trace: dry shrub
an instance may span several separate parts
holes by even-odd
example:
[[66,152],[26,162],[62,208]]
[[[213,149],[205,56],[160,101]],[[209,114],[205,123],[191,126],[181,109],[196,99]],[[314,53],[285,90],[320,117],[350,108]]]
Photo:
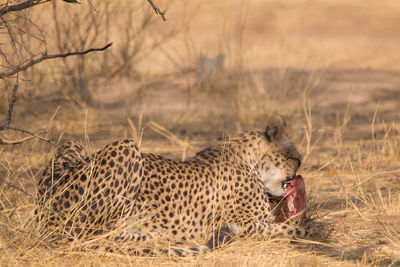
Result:
[[[85,1],[79,6],[57,1],[13,14],[7,14],[6,18],[12,34],[1,37],[6,46],[2,47],[1,54],[7,64],[0,67],[0,71],[14,67],[42,54],[66,53],[72,51],[82,51],[94,47],[101,47],[109,42],[113,42],[113,47],[104,53],[66,58],[44,62],[28,70],[23,76],[30,83],[26,85],[31,90],[24,90],[24,95],[43,95],[47,96],[56,94],[89,104],[95,104],[96,88],[108,83],[113,79],[134,78],[140,78],[139,64],[148,58],[154,51],[176,35],[180,30],[178,26],[161,32],[156,30],[155,22],[159,22],[160,18],[155,15],[147,2],[115,1],[107,0],[105,1]],[[2,28],[3,33],[7,32],[7,28]]]

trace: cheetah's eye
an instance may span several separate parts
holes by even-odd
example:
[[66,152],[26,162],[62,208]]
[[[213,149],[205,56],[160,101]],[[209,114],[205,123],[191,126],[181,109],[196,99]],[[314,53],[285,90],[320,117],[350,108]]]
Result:
[[287,180],[282,182],[282,187],[283,189],[287,189],[291,183],[292,181],[293,180],[288,178]]

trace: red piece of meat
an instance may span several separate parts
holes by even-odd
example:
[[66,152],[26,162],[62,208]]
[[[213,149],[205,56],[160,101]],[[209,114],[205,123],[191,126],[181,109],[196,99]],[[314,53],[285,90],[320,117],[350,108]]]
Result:
[[286,197],[286,200],[289,212],[289,217],[291,221],[304,221],[306,216],[307,199],[306,197],[305,184],[303,178],[299,175],[293,179],[289,185],[285,190],[284,197]]
[[292,222],[301,223],[305,221],[306,215],[307,200],[306,195],[305,184],[303,178],[299,175],[293,179],[285,190],[285,193],[280,197],[270,196],[269,198],[274,208],[275,222],[280,223],[284,222],[288,220]]

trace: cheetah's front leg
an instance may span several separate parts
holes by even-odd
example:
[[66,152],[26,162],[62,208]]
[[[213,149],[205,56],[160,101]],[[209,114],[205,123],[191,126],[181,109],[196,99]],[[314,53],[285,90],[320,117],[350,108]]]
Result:
[[280,224],[264,222],[257,222],[246,225],[244,228],[247,229],[243,231],[243,235],[250,237],[269,237],[282,236],[287,237],[292,239],[301,238],[307,238],[311,235],[306,229],[306,228],[299,225],[287,224],[282,223]]
[[214,233],[210,239],[205,245],[210,249],[215,249],[227,244],[228,244],[237,237],[260,238],[269,238],[277,236],[282,236],[287,237],[291,239],[302,238],[306,238],[311,237],[308,231],[303,227],[296,225],[280,224],[264,222],[255,222],[240,226],[235,223],[228,223],[222,226],[219,230]]

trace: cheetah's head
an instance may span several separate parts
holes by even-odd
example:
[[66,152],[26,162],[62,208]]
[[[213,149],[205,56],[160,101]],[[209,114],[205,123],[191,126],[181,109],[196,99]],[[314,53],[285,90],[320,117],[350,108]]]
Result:
[[293,144],[288,138],[286,130],[286,121],[280,116],[274,116],[269,119],[265,132],[252,132],[242,135],[241,146],[245,146],[242,151],[246,151],[247,156],[245,160],[250,167],[263,183],[271,194],[276,196],[280,196],[284,194],[284,189],[296,175],[301,163],[301,156],[298,152]]

